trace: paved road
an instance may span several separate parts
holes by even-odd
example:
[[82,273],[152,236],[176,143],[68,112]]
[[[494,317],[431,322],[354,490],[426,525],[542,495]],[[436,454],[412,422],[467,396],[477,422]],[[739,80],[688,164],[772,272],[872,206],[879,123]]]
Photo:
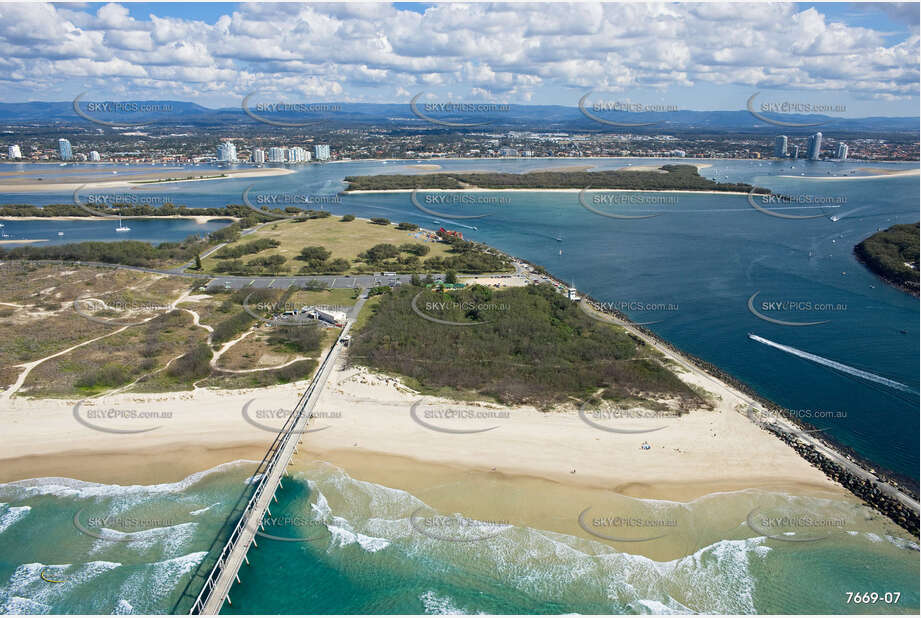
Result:
[[[322,276],[284,276],[276,277],[254,276],[243,277],[237,276],[222,276],[216,277],[206,285],[210,289],[223,289],[262,288],[285,289],[293,285],[303,287],[310,282],[319,282],[330,288],[365,288],[385,285],[408,284],[411,279],[411,275],[384,276],[376,275],[354,275],[350,276],[338,275],[326,275]],[[441,275],[432,275],[437,278]]]
[[[209,288],[241,289],[245,287],[285,289],[293,284],[301,287],[310,282],[320,282],[328,287],[339,288],[362,288],[386,285],[407,284],[411,281],[412,275],[406,274],[387,276],[379,273],[364,275],[302,275],[273,277],[269,276],[221,276],[192,272],[182,271],[182,267],[170,270],[83,261],[66,261],[65,265],[79,265],[113,269],[120,269],[202,279]],[[63,262],[52,260],[29,260],[28,262],[42,264],[60,264]],[[444,274],[434,273],[430,275],[435,279],[444,279]],[[423,278],[429,274],[419,274]]]

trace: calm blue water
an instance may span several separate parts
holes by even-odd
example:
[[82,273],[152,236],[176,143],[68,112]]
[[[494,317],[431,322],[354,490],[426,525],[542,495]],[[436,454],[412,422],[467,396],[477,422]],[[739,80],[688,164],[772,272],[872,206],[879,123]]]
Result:
[[[231,220],[214,220],[204,223],[199,223],[189,219],[160,220],[156,219],[124,219],[124,224],[132,229],[127,232],[114,232],[118,224],[117,220],[91,221],[51,221],[6,219],[0,221],[4,226],[0,231],[8,236],[1,240],[42,239],[42,243],[29,243],[35,246],[56,245],[89,241],[110,241],[133,240],[153,243],[176,242],[193,235],[204,236],[228,224]],[[9,243],[6,247],[22,246],[15,243]],[[60,237],[57,232],[64,232]]]

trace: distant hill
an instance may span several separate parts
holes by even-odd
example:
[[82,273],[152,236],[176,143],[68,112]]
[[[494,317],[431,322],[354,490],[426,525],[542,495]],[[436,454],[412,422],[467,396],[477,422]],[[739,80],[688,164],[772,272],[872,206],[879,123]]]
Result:
[[[416,116],[408,103],[396,104],[332,103],[339,108],[336,112],[303,113],[299,112],[260,114],[273,120],[291,123],[316,122],[327,128],[373,126],[391,129],[429,129],[433,131],[480,131],[494,129],[532,131],[575,131],[652,133],[673,132],[694,132],[711,133],[734,132],[801,135],[817,131],[887,133],[918,133],[919,117],[886,117],[842,118],[820,115],[789,115],[777,116],[787,122],[823,124],[810,127],[782,127],[759,120],[746,110],[726,111],[622,112],[602,116],[607,119],[634,124],[653,123],[643,127],[620,127],[599,123],[587,117],[576,106],[546,105],[510,105],[508,111],[481,113],[428,114],[451,123],[488,123],[467,128],[434,124]],[[151,122],[157,126],[211,126],[260,125],[259,121],[248,116],[240,106],[214,109],[186,101],[135,101],[139,105],[170,109],[166,111],[109,114],[94,112],[92,117],[107,121]],[[0,103],[0,124],[35,123],[51,125],[72,124],[89,126],[91,122],[75,114],[72,101],[51,102]],[[87,100],[83,100],[80,108],[86,110]]]

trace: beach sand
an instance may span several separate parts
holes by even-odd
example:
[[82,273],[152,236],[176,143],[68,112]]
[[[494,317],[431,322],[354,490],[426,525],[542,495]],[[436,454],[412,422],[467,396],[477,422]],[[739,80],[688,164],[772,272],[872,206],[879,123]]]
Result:
[[[174,175],[160,171],[120,178],[112,178],[116,175],[89,174],[85,176],[69,177],[64,182],[34,181],[22,182],[22,176],[35,175],[34,170],[16,175],[6,175],[0,178],[0,190],[11,192],[72,191],[79,189],[86,190],[131,187],[138,189],[146,189],[157,183],[169,184],[179,182],[191,182],[217,180],[232,178],[262,177],[291,174],[294,170],[283,168],[259,168],[242,170],[211,170],[203,171],[185,170]],[[133,187],[141,182],[143,186]]]
[[832,181],[851,180],[862,180],[875,179],[894,178],[908,176],[918,176],[921,170],[917,169],[903,170],[884,170],[877,168],[859,168],[860,171],[877,172],[873,175],[855,176],[805,176],[785,175],[777,176],[781,178],[796,178],[802,180]]
[[[726,537],[756,506],[792,498],[828,500],[857,509],[857,500],[736,409],[737,401],[727,392],[719,394],[713,410],[698,409],[680,417],[618,419],[618,428],[663,429],[641,434],[618,434],[592,428],[573,409],[545,413],[529,407],[508,408],[485,402],[463,403],[421,397],[398,380],[357,368],[338,366],[330,376],[289,473],[306,481],[317,466],[335,465],[355,479],[407,491],[438,512],[574,535],[658,560],[675,559]],[[0,399],[0,423],[4,429],[0,482],[41,477],[65,477],[94,482],[128,485],[172,482],[229,461],[248,460],[254,469],[308,382],[264,388],[232,391],[203,390],[166,394],[119,394],[81,405],[75,419],[74,400]],[[578,516],[585,511],[595,516],[675,518],[675,524],[663,538],[639,543],[598,539]],[[92,430],[86,423],[111,429],[154,430],[143,433],[115,434]],[[153,413],[161,418],[109,418],[111,410],[143,415]],[[473,430],[479,433],[445,433],[434,428]],[[438,411],[454,411],[454,420],[442,420]],[[625,535],[648,533],[643,529],[626,529]]]
[[[737,402],[724,397],[714,411],[700,410],[675,419],[622,419],[623,427],[645,429],[663,424],[665,429],[643,434],[619,434],[595,429],[584,422],[575,411],[545,413],[529,407],[504,408],[491,404],[466,404],[428,399],[416,412],[419,419],[433,410],[458,409],[499,418],[423,422],[453,429],[497,429],[471,434],[439,433],[413,420],[411,406],[421,398],[395,380],[360,369],[335,369],[316,407],[315,431],[304,435],[304,449],[316,457],[346,462],[350,456],[387,455],[478,471],[539,478],[572,486],[603,488],[628,496],[686,501],[716,491],[758,488],[845,493],[792,450],[734,409]],[[150,394],[120,394],[82,404],[78,414],[92,424],[111,429],[156,429],[142,433],[116,435],[91,429],[75,419],[74,400],[36,400],[18,397],[0,401],[0,420],[5,430],[0,482],[36,476],[76,476],[98,482],[140,482],[134,474],[153,475],[158,482],[171,481],[226,458],[258,458],[274,437],[274,432],[307,384],[299,384],[234,391],[198,390],[193,393]],[[160,418],[94,419],[88,414],[100,410],[134,411]],[[114,456],[147,462],[150,467],[111,464]],[[248,414],[255,424],[244,419],[243,410],[249,401]],[[639,449],[644,439],[652,446],[648,451]],[[269,413],[271,421],[258,419]]]
[[[581,188],[521,188],[499,189],[472,187],[459,189],[402,189],[380,190],[358,190],[346,191],[345,194],[374,194],[397,193],[411,193],[415,191],[427,193],[454,192],[462,193],[485,192],[499,193],[520,192],[543,193],[550,192],[579,193],[587,189]],[[643,193],[674,193],[697,194],[730,195],[749,195],[749,192],[717,191],[675,190],[656,189],[652,190],[630,189],[614,189],[592,188],[590,192],[620,192]]]
[[[95,217],[88,214],[85,216],[66,216],[44,217],[34,217],[0,216],[0,221],[92,221],[108,219],[116,219],[120,216],[114,215],[103,217]],[[227,215],[180,215],[158,216],[140,216],[122,216],[121,219],[188,219],[193,220],[197,223],[202,224],[215,220],[224,220],[235,221],[239,218]],[[14,241],[17,242],[27,242],[25,241]]]

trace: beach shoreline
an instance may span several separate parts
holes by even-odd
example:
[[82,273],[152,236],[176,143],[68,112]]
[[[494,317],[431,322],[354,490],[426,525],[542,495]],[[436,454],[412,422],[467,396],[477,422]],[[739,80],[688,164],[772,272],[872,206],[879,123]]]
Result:
[[185,178],[175,178],[163,177],[162,173],[155,173],[135,176],[130,179],[105,180],[96,177],[80,182],[40,183],[31,182],[16,184],[12,182],[0,182],[0,192],[45,192],[86,190],[131,187],[135,188],[163,184],[225,180],[232,179],[275,176],[293,174],[295,170],[284,168],[258,168],[254,169],[215,171],[214,175],[196,174],[190,174]]
[[[679,362],[675,373],[685,382],[710,392],[716,410],[699,409],[668,421],[668,426],[647,434],[612,434],[587,425],[574,408],[548,414],[526,406],[503,409],[509,413],[515,431],[477,431],[472,437],[440,432],[413,421],[413,406],[421,397],[396,379],[357,367],[335,369],[316,407],[323,424],[316,443],[304,436],[305,452],[346,462],[353,457],[407,457],[433,465],[458,467],[472,471],[491,472],[613,492],[634,498],[657,500],[692,500],[711,493],[757,489],[864,497],[827,476],[827,472],[745,414],[748,400],[764,401],[736,383],[664,342],[666,354]],[[0,421],[10,430],[4,457],[0,462],[0,481],[21,480],[23,472],[34,471],[30,476],[68,476],[78,471],[88,480],[111,480],[111,457],[144,455],[148,462],[168,461],[174,477],[205,469],[223,456],[256,457],[274,439],[277,428],[258,427],[245,418],[246,401],[277,410],[290,410],[308,382],[287,385],[238,391],[199,389],[191,393],[124,394],[104,397],[86,405],[116,405],[153,411],[166,406],[176,413],[156,431],[120,436],[117,449],[112,447],[111,434],[87,428],[76,420],[75,400],[31,400],[24,396],[0,401]],[[425,399],[429,403],[496,410],[496,404]],[[636,429],[649,427],[649,421],[629,419],[626,426]],[[661,341],[645,329],[627,324],[637,335]],[[220,453],[217,459],[201,459],[199,452]],[[640,447],[646,439],[651,443],[647,453]],[[562,435],[568,436],[565,445],[555,439]]]
[[18,216],[0,215],[0,221],[101,221],[119,219],[151,219],[155,220],[172,219],[185,219],[194,220],[200,223],[205,223],[216,220],[223,220],[236,221],[240,218],[230,215],[165,215],[161,216],[151,215],[110,215],[105,217],[88,215],[82,216],[52,216],[48,217],[28,216]]
[[[420,397],[396,379],[360,368],[336,367],[318,402],[312,431],[303,436],[304,451],[317,458],[346,463],[350,458],[403,457],[428,465],[460,467],[467,470],[541,479],[567,485],[606,490],[641,499],[691,500],[711,493],[755,488],[842,496],[846,493],[768,433],[763,432],[729,402],[720,402],[717,411],[699,410],[666,421],[668,428],[648,434],[609,434],[585,423],[575,409],[546,413],[527,406],[509,408],[486,402],[463,403],[450,400],[425,398],[433,405],[508,413],[498,430],[466,435],[438,432],[414,422],[412,409]],[[15,398],[1,402],[0,419],[8,429],[4,455],[0,462],[0,483],[32,477],[80,475],[80,480],[99,482],[173,482],[190,474],[236,458],[259,459],[276,434],[245,417],[244,406],[251,420],[263,410],[289,410],[308,383],[304,382],[261,389],[142,394],[124,393],[92,401]],[[125,420],[114,425],[89,421],[113,429],[158,429],[123,435],[113,444],[111,433],[90,428],[76,419],[78,414],[92,420],[92,409],[128,409],[146,413],[169,411],[170,418],[159,421]],[[649,419],[624,419],[630,427],[649,427]],[[653,445],[648,453],[639,448],[644,440]],[[554,439],[561,434],[569,437],[564,445]],[[542,458],[528,457],[533,452],[542,452]]]
[[523,188],[493,189],[476,187],[463,189],[403,189],[359,190],[343,191],[344,195],[362,194],[409,193],[417,192],[434,193],[462,193],[485,192],[495,193],[524,192],[537,193],[535,192],[580,193],[586,190],[593,193],[604,192],[653,193],[711,194],[716,195],[734,195],[747,196],[750,192],[723,191],[703,190],[705,191],[686,190],[641,189],[565,188]]
[[859,176],[806,176],[784,175],[779,175],[778,178],[794,178],[802,180],[837,181],[838,180],[861,180],[878,179],[895,178],[909,176],[918,176],[921,170],[917,169],[909,170],[895,170],[882,174],[878,174]]

